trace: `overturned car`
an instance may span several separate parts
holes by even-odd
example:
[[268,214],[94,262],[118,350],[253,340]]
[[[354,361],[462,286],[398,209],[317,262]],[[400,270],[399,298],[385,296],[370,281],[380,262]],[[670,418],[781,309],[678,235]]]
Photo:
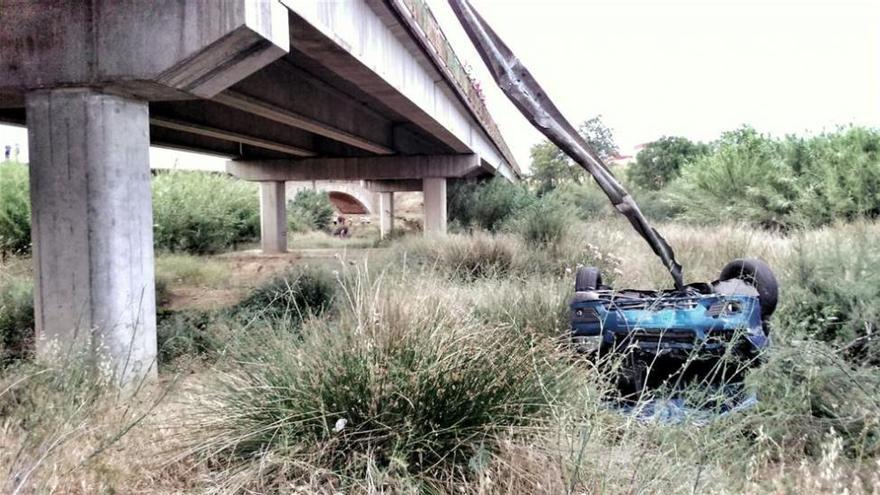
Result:
[[[591,267],[581,267],[576,274],[575,294],[570,304],[572,339],[580,352],[602,355],[626,353],[631,359],[630,371],[644,369],[662,359],[691,361],[694,356],[728,355],[732,352],[752,357],[768,344],[769,319],[775,309],[778,293],[776,278],[766,263],[755,259],[737,259],[723,268],[718,279],[710,283],[684,284],[682,267],[676,259],[673,249],[659,232],[651,226],[635,201],[592,147],[555,105],[531,73],[467,0],[449,0],[450,5],[499,87],[529,122],[561,150],[589,173],[617,211],[624,216],[657,256],[672,279],[673,288],[655,291],[641,290],[615,290],[603,284],[599,270]],[[644,374],[629,373],[630,377]]]
[[628,289],[616,290],[604,284],[599,270],[594,267],[580,267],[576,275],[574,295],[570,303],[570,317],[573,345],[578,352],[599,357],[615,353],[627,353],[636,364],[654,363],[659,359],[680,363],[696,360],[706,360],[723,356],[732,356],[748,363],[758,362],[755,358],[769,343],[769,319],[777,306],[778,284],[772,271],[766,263],[756,259],[736,259],[723,268],[717,280],[710,283],[689,284],[681,290],[652,291]]

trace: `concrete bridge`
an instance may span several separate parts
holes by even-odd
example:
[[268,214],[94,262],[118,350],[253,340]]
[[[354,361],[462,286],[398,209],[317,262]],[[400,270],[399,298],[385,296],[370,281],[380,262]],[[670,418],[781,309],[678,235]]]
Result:
[[388,201],[396,190],[424,190],[427,235],[445,232],[447,179],[497,174],[516,180],[519,170],[492,119],[423,0],[63,0],[48,2],[5,0],[0,15],[0,120],[28,125],[33,223],[36,322],[40,353],[55,341],[65,348],[83,344],[106,358],[122,383],[155,374],[156,336],[148,146],[153,144],[211,153],[229,158],[228,171],[261,184],[264,247],[286,248],[285,180],[365,180]]

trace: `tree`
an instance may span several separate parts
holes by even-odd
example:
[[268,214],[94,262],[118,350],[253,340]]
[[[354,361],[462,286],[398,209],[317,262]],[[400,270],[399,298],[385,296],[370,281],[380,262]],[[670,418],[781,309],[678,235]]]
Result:
[[635,163],[630,165],[627,171],[628,178],[638,186],[652,190],[660,190],[671,181],[679,176],[682,166],[708,153],[710,147],[701,143],[694,143],[683,137],[665,137],[651,143],[638,153]]
[[[536,185],[538,194],[544,194],[556,188],[564,182],[572,182],[581,183],[588,175],[582,167],[574,162],[554,144],[547,139],[530,148],[532,179]],[[596,116],[582,123],[578,128],[578,132],[593,149],[600,158],[604,160],[616,155],[618,151],[612,131],[603,123],[600,116]]]
[[602,160],[604,161],[619,154],[619,150],[614,137],[612,130],[603,123],[600,115],[584,121],[578,128],[579,133],[593,149]]

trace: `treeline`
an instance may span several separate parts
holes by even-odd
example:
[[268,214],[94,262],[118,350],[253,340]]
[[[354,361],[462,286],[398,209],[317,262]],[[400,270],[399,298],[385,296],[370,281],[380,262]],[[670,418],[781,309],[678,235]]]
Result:
[[[819,227],[839,220],[848,221],[861,217],[874,218],[880,214],[880,129],[851,126],[834,131],[806,137],[797,136],[771,137],[748,126],[726,133],[712,143],[695,143],[681,137],[665,137],[646,146],[629,165],[615,168],[615,173],[633,195],[647,216],[655,220],[678,220],[705,224],[743,222],[759,227],[784,230],[801,227]],[[564,210],[583,217],[594,217],[613,213],[605,197],[584,171],[547,141],[532,148],[532,175],[527,179],[528,188],[511,188],[510,196],[520,199],[508,201],[509,206],[528,203],[520,195],[531,194],[534,201],[547,196],[563,206]],[[455,210],[450,213],[464,224],[474,223],[490,230],[496,229],[497,220],[482,222],[471,213]],[[605,156],[617,150],[609,131],[599,143],[592,143],[596,133],[583,135]],[[489,203],[498,202],[499,191],[493,191]]]

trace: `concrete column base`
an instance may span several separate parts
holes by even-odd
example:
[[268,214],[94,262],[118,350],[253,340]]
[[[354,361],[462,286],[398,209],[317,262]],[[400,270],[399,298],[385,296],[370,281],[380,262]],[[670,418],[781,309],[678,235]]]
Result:
[[424,208],[425,219],[424,224],[424,233],[426,236],[439,235],[445,235],[447,228],[447,198],[446,194],[447,186],[447,178],[423,178]]
[[287,226],[285,181],[280,181],[260,182],[261,230],[261,248],[263,252],[268,254],[283,253],[287,251]]
[[149,118],[147,102],[99,93],[90,89],[71,88],[29,93],[26,100],[29,137],[35,308],[38,356],[48,357],[56,348],[64,351],[78,347],[90,350],[123,386],[156,375],[156,318],[149,154]]
[[394,192],[382,192],[378,193],[379,199],[380,232],[380,238],[384,238],[390,236],[393,231],[394,205]]

